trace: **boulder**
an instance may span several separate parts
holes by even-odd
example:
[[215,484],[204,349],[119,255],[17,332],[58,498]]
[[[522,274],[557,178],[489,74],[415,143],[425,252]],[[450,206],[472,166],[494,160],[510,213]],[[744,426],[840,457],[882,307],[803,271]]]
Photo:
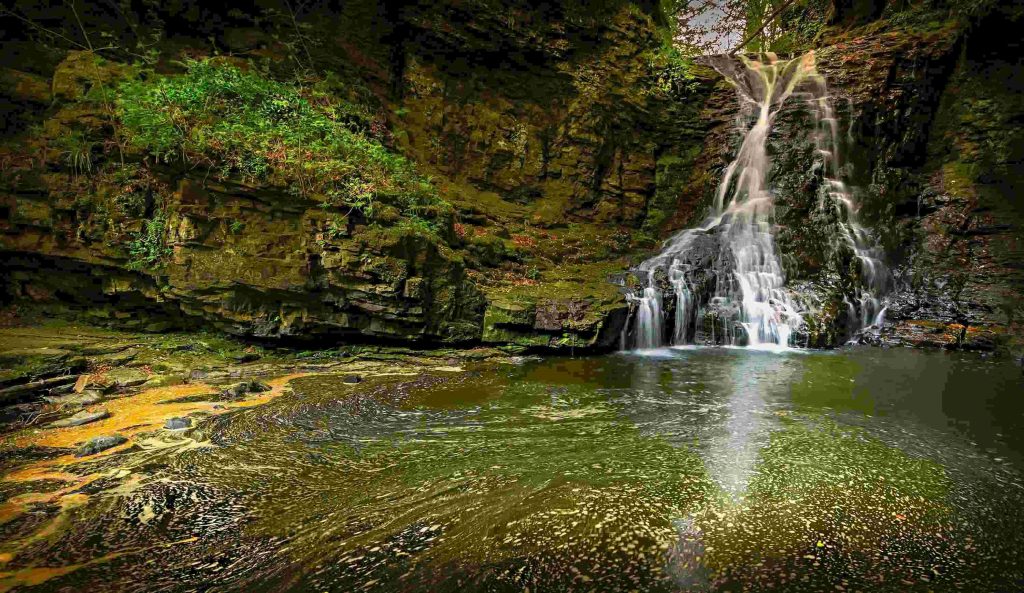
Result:
[[53,422],[48,425],[49,428],[62,428],[78,426],[101,420],[110,416],[109,412],[105,408],[92,411],[88,411],[84,410],[77,413],[70,417]]
[[107,435],[99,436],[89,440],[76,451],[75,457],[83,457],[93,455],[127,442],[127,438],[121,435],[113,434],[115,435]]
[[180,430],[189,428],[192,426],[192,422],[190,418],[179,417],[175,417],[167,420],[164,426],[165,429],[172,430]]
[[249,393],[259,393],[268,391],[272,388],[264,383],[254,380],[234,384],[228,387],[221,392],[221,396],[227,399],[235,399],[243,397]]

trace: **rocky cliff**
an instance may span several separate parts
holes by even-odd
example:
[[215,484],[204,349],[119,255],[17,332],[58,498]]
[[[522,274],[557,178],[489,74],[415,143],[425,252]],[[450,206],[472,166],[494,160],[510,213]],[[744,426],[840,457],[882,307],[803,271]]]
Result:
[[[0,241],[7,299],[58,304],[98,318],[150,328],[213,326],[232,334],[266,339],[482,343],[539,348],[615,347],[628,309],[619,287],[608,281],[657,248],[659,240],[699,219],[736,144],[734,92],[710,70],[687,62],[667,48],[667,19],[655,3],[625,2],[532,4],[507,0],[408,4],[365,0],[289,14],[284,6],[257,11],[173,3],[136,16],[134,32],[86,14],[85,25],[126,40],[146,24],[160,34],[144,63],[126,52],[39,47],[38,39],[19,33],[5,48],[5,123]],[[951,6],[905,9],[881,4],[869,10],[839,3],[783,16],[802,36],[787,37],[788,52],[815,48],[848,134],[852,178],[861,189],[864,220],[879,230],[896,271],[897,295],[879,342],[986,349],[1015,344],[1021,308],[1019,199],[1023,145],[1014,130],[1024,110],[1006,81],[1020,80],[1020,44],[995,43],[1021,15],[1012,6],[966,14]],[[345,169],[337,180],[307,179],[297,147],[262,144],[254,165],[251,145],[235,153],[203,136],[205,152],[178,144],[179,154],[129,142],[125,110],[107,90],[182,78],[195,61],[221,64],[288,88],[279,92],[366,140],[366,151],[386,172],[402,154],[420,175],[388,194],[386,175],[354,192]],[[822,286],[825,301],[844,264],[829,248],[828,225],[815,225],[810,209],[816,190],[807,139],[795,126],[784,126],[773,147],[779,207],[779,239],[791,278]],[[816,345],[833,345],[848,331],[833,310],[818,320]],[[397,194],[419,191],[420,177],[433,188],[422,201]]]
[[[233,334],[266,339],[385,339],[421,342],[478,342],[546,347],[610,345],[624,314],[623,298],[605,278],[628,265],[621,254],[652,238],[641,234],[658,191],[655,160],[669,145],[699,140],[695,131],[656,125],[663,117],[685,118],[688,106],[672,97],[695,83],[666,75],[663,31],[654,7],[613,1],[596,9],[568,3],[539,11],[516,3],[399,5],[360,1],[304,14],[296,38],[274,25],[273,15],[184,5],[164,6],[147,17],[161,23],[164,37],[143,67],[125,55],[51,50],[37,67],[5,69],[7,98],[20,107],[8,114],[11,133],[4,146],[3,235],[6,291],[10,298],[56,303],[97,317],[153,329],[208,324]],[[356,128],[383,152],[406,155],[440,195],[434,212],[412,214],[408,201],[377,199],[373,209],[358,203],[335,204],[322,182],[304,192],[300,150],[275,158],[274,146],[242,144],[235,154],[196,136],[221,134],[216,126],[200,132],[197,121],[173,151],[163,152],[151,121],[132,131],[126,86],[163,78],[187,82],[150,93],[186,93],[199,86],[223,82],[224,72],[241,81],[297,78],[296,89],[312,83],[329,87],[312,99],[295,90],[296,101],[342,101]],[[199,60],[224,70],[200,75],[182,66]],[[38,50],[34,39],[25,39],[9,52]],[[214,115],[226,119],[239,115],[224,108]],[[141,145],[127,137],[157,139]]]

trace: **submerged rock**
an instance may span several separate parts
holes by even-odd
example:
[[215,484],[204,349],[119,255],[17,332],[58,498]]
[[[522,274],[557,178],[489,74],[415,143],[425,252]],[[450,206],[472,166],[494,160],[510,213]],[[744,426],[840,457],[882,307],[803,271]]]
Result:
[[256,393],[267,392],[271,390],[270,386],[264,383],[257,381],[253,380],[248,383],[249,387],[249,392]]
[[259,393],[269,391],[271,388],[267,384],[254,380],[231,385],[221,392],[221,396],[225,398],[231,399],[244,397],[247,393]]
[[357,384],[363,381],[362,376],[356,375],[349,375],[344,377],[343,382],[349,384]]
[[167,420],[164,426],[165,429],[172,430],[180,430],[192,427],[192,422],[190,418],[179,417],[175,417]]
[[53,422],[48,425],[49,428],[63,428],[83,425],[106,418],[110,416],[109,412],[105,409],[101,409],[93,411],[81,411],[70,417]]
[[123,436],[114,434],[116,435],[106,435],[95,437],[79,447],[75,455],[77,457],[83,457],[96,454],[103,451],[127,442],[127,438]]

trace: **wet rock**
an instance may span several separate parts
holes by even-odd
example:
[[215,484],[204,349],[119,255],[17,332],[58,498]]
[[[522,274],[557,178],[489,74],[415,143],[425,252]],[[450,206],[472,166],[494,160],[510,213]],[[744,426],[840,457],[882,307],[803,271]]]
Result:
[[918,348],[931,348],[954,349],[961,345],[967,328],[963,325],[956,323],[945,323],[927,320],[904,320],[888,324],[879,331],[865,332],[859,336],[861,343],[879,346],[902,346]]
[[83,405],[87,405],[86,401],[87,402],[94,400],[98,401],[103,398],[103,393],[99,390],[87,389],[78,394],[79,399],[78,402]]
[[[527,296],[519,295],[514,300],[496,299],[488,303],[485,312],[482,337],[482,342],[496,344],[509,344],[525,348],[568,349],[608,348],[617,338],[628,310],[625,300],[616,291],[605,299],[567,297],[563,298],[552,298],[544,295],[544,287],[539,287],[536,293]],[[598,282],[611,286],[603,275]]]
[[[61,395],[65,395],[70,394],[75,392],[74,385],[67,384],[63,385],[60,385],[50,389],[49,392],[52,396]],[[44,401],[48,397],[44,396]]]
[[[138,349],[132,348],[114,352],[99,354],[95,356],[89,356],[92,363],[97,366],[109,366],[118,367],[129,364],[135,359],[138,354]],[[94,349],[99,351],[99,348]]]
[[230,386],[221,392],[221,396],[228,399],[232,399],[244,397],[247,393],[259,393],[269,391],[271,388],[264,383],[254,380],[235,384]]
[[221,395],[226,398],[234,398],[243,397],[248,391],[248,385],[245,383],[240,383],[231,386],[222,391]]
[[116,435],[106,435],[94,437],[77,449],[75,457],[83,457],[93,455],[127,442],[127,438],[123,436],[114,434]]
[[192,427],[192,422],[190,418],[179,417],[175,417],[167,420],[164,426],[165,429],[172,430],[180,430]]
[[249,392],[253,393],[257,393],[266,392],[271,390],[270,386],[264,383],[257,381],[253,380],[248,383],[249,387]]
[[63,419],[53,422],[48,425],[49,428],[63,428],[83,425],[106,418],[110,416],[109,412],[105,409],[99,409],[94,411],[81,411],[68,418]]
[[142,389],[148,389],[167,386],[181,383],[183,379],[180,375],[152,375],[146,382],[141,385]]
[[62,377],[64,376],[38,380],[13,386],[8,388],[0,389],[0,405],[12,403],[17,403],[23,400],[29,399],[33,396],[50,390],[56,387],[74,382],[75,377]]
[[132,368],[120,368],[106,372],[106,378],[114,384],[118,388],[126,388],[135,387],[144,384],[149,378],[149,374],[140,369]]
[[44,397],[45,401],[52,404],[67,406],[88,406],[98,403],[104,399],[101,391],[89,389],[82,392],[58,396]]
[[343,378],[343,382],[349,384],[357,384],[363,381],[362,376],[356,375],[349,375]]

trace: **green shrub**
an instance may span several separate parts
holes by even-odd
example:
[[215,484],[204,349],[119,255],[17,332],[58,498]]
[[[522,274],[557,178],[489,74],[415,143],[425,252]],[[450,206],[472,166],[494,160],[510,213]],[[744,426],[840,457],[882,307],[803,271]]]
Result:
[[123,216],[131,218],[140,218],[144,217],[153,201],[155,194],[166,191],[166,187],[158,181],[154,175],[146,168],[136,164],[130,164],[116,168],[113,173],[113,180],[116,185],[116,192],[113,196],[113,202],[116,207],[116,211]]
[[361,130],[367,114],[321,89],[300,89],[217,60],[190,62],[187,73],[179,76],[153,76],[121,85],[117,109],[128,143],[166,161],[181,160],[193,165],[206,165],[224,176],[237,175],[248,181],[265,180],[288,184],[295,193],[325,202],[325,206],[358,210],[372,220],[377,202],[398,207],[406,217],[425,217],[440,206],[446,207],[430,181],[419,175],[409,161],[366,136]]
[[693,71],[693,63],[692,58],[684,54],[679,48],[674,45],[666,43],[650,53],[649,58],[650,65],[655,74],[657,88],[666,93],[672,93],[682,95],[688,94],[695,90],[698,81]]
[[127,269],[138,271],[156,269],[163,266],[165,258],[173,252],[166,244],[166,220],[163,213],[157,213],[153,218],[144,222],[143,230],[133,235],[127,246],[129,258]]

